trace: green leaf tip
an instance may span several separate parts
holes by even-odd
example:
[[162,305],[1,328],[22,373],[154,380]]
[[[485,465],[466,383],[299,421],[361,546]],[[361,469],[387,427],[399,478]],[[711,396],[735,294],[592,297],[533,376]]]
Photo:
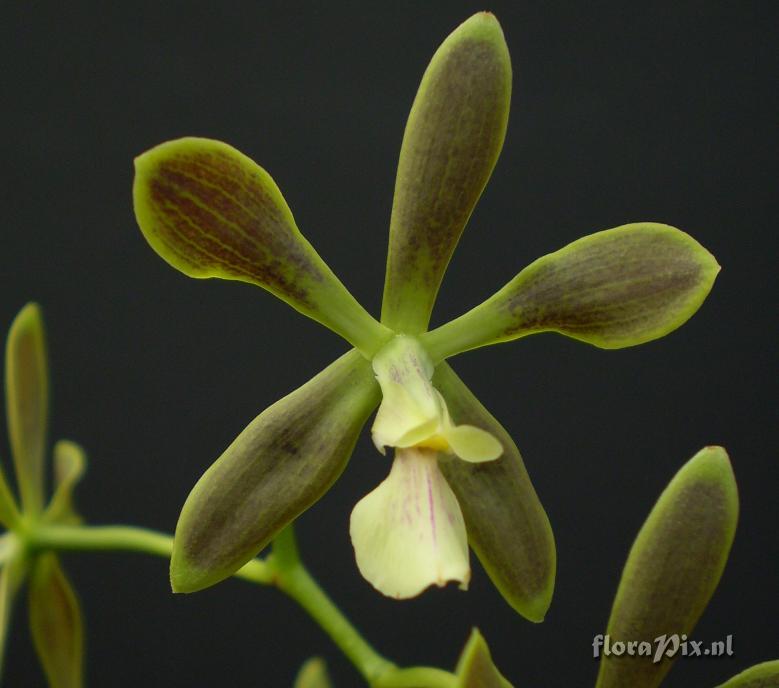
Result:
[[[722,574],[734,537],[738,515],[738,497],[736,483],[727,453],[722,447],[711,446],[701,450],[681,468],[663,492],[640,531],[630,551],[615,598],[607,629],[611,641],[654,643],[655,638],[689,635],[709,601]],[[600,662],[597,688],[656,688],[672,665],[673,658],[664,653],[658,662],[654,656],[605,655]]]
[[174,592],[193,592],[214,584],[229,576],[265,547],[276,534],[322,496],[346,466],[363,425],[378,403],[380,394],[369,363],[357,351],[350,351],[311,380],[261,413],[234,441],[200,479],[186,500],[177,525],[170,568],[171,583]]
[[430,352],[440,358],[481,346],[507,341],[538,332],[553,331],[605,349],[615,349],[641,344],[666,335],[686,322],[699,308],[711,289],[720,267],[712,255],[688,234],[667,225],[652,223],[634,223],[589,235],[535,261],[489,299],[469,312],[426,335],[423,339]]
[[443,275],[464,228],[495,166],[504,141],[509,112],[511,88],[511,67],[509,54],[499,22],[490,13],[479,13],[468,19],[446,38],[434,55],[423,77],[409,115],[400,152],[393,203],[382,314],[382,322],[398,332],[416,334],[426,329]]
[[751,667],[733,677],[723,684],[716,687],[718,688],[779,688],[779,660],[771,660]]
[[458,661],[456,672],[457,679],[454,688],[512,688],[512,684],[504,678],[493,662],[488,645],[478,629],[474,628]]
[[41,310],[38,304],[31,302],[24,306],[12,322],[7,339],[5,365],[6,406],[10,442],[23,509],[37,514],[43,509],[45,483],[44,476],[44,460],[47,435],[49,392],[49,378],[45,331]]
[[302,313],[332,329],[362,350],[373,351],[386,335],[385,329],[362,308],[299,231],[289,208],[271,176],[251,159],[226,143],[205,138],[187,137],[160,144],[136,158],[133,196],[136,221],[149,244],[169,264],[190,277],[236,280],[251,283],[266,289]]
[[531,622],[542,623],[553,596],[556,570],[556,549],[551,525],[531,482],[518,449],[510,436],[497,420],[489,413],[447,363],[441,363],[436,370],[433,382],[445,399],[454,421],[473,425],[487,431],[499,440],[505,452],[497,461],[474,464],[461,461],[446,461],[441,463],[441,469],[458,500],[465,520],[469,543],[495,586],[513,609]]

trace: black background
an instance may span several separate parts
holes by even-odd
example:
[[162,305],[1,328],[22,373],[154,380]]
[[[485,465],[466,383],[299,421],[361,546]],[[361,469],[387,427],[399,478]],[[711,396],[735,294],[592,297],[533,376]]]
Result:
[[[513,106],[504,152],[446,276],[433,321],[440,324],[484,299],[533,259],[590,232],[642,219],[666,222],[690,231],[724,266],[709,299],[689,323],[666,339],[611,353],[548,334],[464,355],[453,363],[481,400],[513,434],[556,531],[559,561],[556,595],[545,624],[531,625],[507,608],[475,560],[471,592],[434,591],[402,604],[382,598],[357,575],[348,536],[348,517],[354,502],[381,481],[389,468],[364,435],[342,480],[298,522],[304,556],[315,574],[376,646],[396,662],[452,666],[472,624],[483,629],[498,665],[519,686],[591,685],[597,670],[590,643],[604,629],[626,552],[654,500],[682,462],[705,444],[723,444],[731,454],[743,501],[741,519],[727,570],[694,636],[708,641],[734,635],[734,658],[678,661],[665,686],[712,686],[747,666],[777,656],[777,583],[776,331],[776,99],[774,2],[493,2],[515,64]],[[0,6],[0,85],[3,102],[0,320],[5,328],[27,299],[43,304],[49,332],[53,379],[52,434],[80,441],[90,453],[90,471],[79,491],[79,506],[91,523],[126,522],[172,532],[181,505],[198,476],[255,414],[303,382],[347,348],[337,337],[251,285],[191,280],[171,269],[150,250],[134,223],[130,195],[133,157],[158,142],[186,134],[224,139],[256,159],[275,177],[306,236],[371,313],[379,311],[395,166],[406,116],[423,70],[441,40],[483,3],[39,3],[5,2]],[[359,685],[359,678],[324,635],[279,593],[233,581],[192,596],[170,595],[165,561],[128,554],[83,554],[64,557],[87,613],[88,679],[92,686],[289,686],[299,664],[314,652],[326,656],[339,686]],[[7,662],[7,686],[42,686],[21,603],[16,609]]]

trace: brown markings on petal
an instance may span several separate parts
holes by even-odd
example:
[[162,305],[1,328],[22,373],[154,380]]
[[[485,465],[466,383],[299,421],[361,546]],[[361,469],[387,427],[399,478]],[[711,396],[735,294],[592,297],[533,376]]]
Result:
[[499,440],[505,452],[498,460],[480,463],[472,463],[456,459],[440,462],[441,469],[459,502],[465,519],[469,542],[493,581],[512,606],[524,615],[538,622],[542,619],[550,600],[555,573],[556,559],[554,541],[550,524],[532,484],[518,449],[512,439],[496,419],[488,412],[449,366],[444,362],[436,368],[433,382],[445,399],[455,424],[470,424],[489,432]]
[[187,516],[187,527],[180,535],[187,559],[209,570],[223,571],[226,576],[262,549],[279,530],[312,504],[325,492],[342,471],[365,421],[378,402],[380,394],[369,363],[355,350],[339,359],[308,383],[263,412],[241,433],[203,477],[188,501],[195,499],[198,513]]
[[311,305],[307,289],[300,286],[304,279],[319,282],[325,278],[306,250],[308,244],[293,227],[291,217],[268,192],[258,174],[250,171],[222,151],[205,150],[174,156],[161,162],[150,182],[150,192],[159,223],[159,232],[169,247],[201,273],[211,270],[227,273],[234,278],[257,283],[281,294],[288,295],[303,305]]
[[[505,133],[507,91],[511,88],[505,62],[492,44],[474,40],[464,40],[438,65],[422,99],[417,98],[412,113],[415,125],[405,139],[399,164],[391,223],[391,261],[388,267],[388,280],[399,286],[410,278],[426,286],[431,306],[447,264],[467,221],[492,171]],[[394,289],[396,299],[403,299],[399,289]]]
[[505,333],[512,334],[525,330],[555,329],[574,334],[600,334],[620,337],[640,321],[642,329],[649,329],[655,324],[666,319],[667,308],[675,301],[684,301],[701,279],[701,267],[677,241],[656,235],[626,233],[603,243],[596,242],[534,267],[532,276],[520,282],[521,288],[503,304],[516,324]]
[[[680,488],[659,521],[654,521],[650,537],[643,540],[640,550],[631,552],[607,629],[611,641],[652,641],[661,635],[690,634],[718,583],[732,538],[730,497],[722,485],[708,480],[698,480]],[[657,686],[671,666],[673,658],[664,657],[656,664],[651,656],[618,656],[603,657],[598,684],[602,688],[616,688],[620,686]]]

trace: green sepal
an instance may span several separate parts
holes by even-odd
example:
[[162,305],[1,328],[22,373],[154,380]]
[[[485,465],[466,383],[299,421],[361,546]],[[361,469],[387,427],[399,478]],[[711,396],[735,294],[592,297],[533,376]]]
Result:
[[751,667],[733,677],[723,684],[720,685],[716,688],[779,688],[779,660],[772,660]]
[[73,524],[77,524],[82,520],[73,507],[73,490],[83,476],[86,469],[86,455],[83,449],[76,443],[66,440],[60,440],[55,444],[53,452],[54,460],[54,493],[45,513],[46,521]]
[[5,371],[6,404],[9,436],[22,506],[25,511],[36,514],[42,510],[44,490],[44,458],[47,435],[49,383],[44,324],[39,306],[34,303],[27,303],[15,318],[9,331],[6,348]]
[[480,12],[467,20],[449,35],[434,55],[423,77],[411,110],[402,143],[394,195],[381,322],[397,332],[415,334],[425,331],[443,275],[467,221],[491,174],[503,145],[508,117],[511,91],[511,67],[509,54],[500,25],[492,14]]
[[268,290],[304,314],[332,329],[364,352],[372,353],[389,333],[362,308],[299,231],[291,212],[276,184],[267,172],[248,157],[225,143],[203,138],[187,137],[158,145],[135,159],[134,208],[138,224],[149,244],[168,263],[188,276],[199,278],[218,278],[248,282]]
[[13,559],[17,553],[18,543],[18,537],[13,531],[6,531],[0,535],[0,567],[4,566],[9,561]]
[[544,331],[553,331],[608,350],[637,345],[663,336],[680,326],[694,314],[706,298],[720,268],[713,256],[688,234],[669,226],[655,223],[635,223],[591,234],[535,261],[489,299],[465,314],[423,337],[423,342],[433,357],[439,360],[463,351]]
[[293,688],[332,688],[332,684],[327,669],[326,664],[322,658],[318,657],[312,657],[305,662],[302,666],[296,677]]
[[20,515],[19,510],[5,475],[2,465],[0,465],[0,525],[10,529],[18,523]]
[[472,463],[456,459],[440,460],[439,464],[461,507],[465,520],[469,543],[500,593],[515,610],[530,621],[542,622],[553,595],[556,566],[556,553],[553,533],[547,516],[532,485],[516,445],[503,427],[481,404],[447,363],[442,363],[436,369],[432,382],[446,400],[452,418],[456,423],[473,425],[492,434],[502,444],[504,452],[498,460],[481,463]]
[[458,661],[456,670],[457,680],[454,688],[512,688],[512,684],[503,677],[492,660],[488,645],[478,629],[474,628]]
[[171,562],[171,583],[175,592],[191,592],[210,586],[229,576],[263,549],[277,533],[321,497],[341,473],[349,459],[359,434],[368,417],[378,404],[380,393],[369,362],[356,351],[351,351],[340,358],[307,383],[265,410],[245,429],[198,481],[186,501],[177,525]]
[[29,582],[29,605],[30,627],[35,647],[48,681],[50,688],[80,688],[83,684],[83,664],[84,642],[83,619],[79,601],[55,554],[47,552],[35,558]]
[[27,573],[28,561],[22,552],[11,556],[0,569],[0,680],[2,676],[7,639],[10,629],[10,625],[14,602],[20,587]]
[[[727,454],[721,447],[705,447],[682,467],[663,492],[640,531],[632,547],[623,571],[607,627],[610,642],[648,641],[656,652],[655,639],[661,636],[690,635],[698,619],[707,605],[722,574],[734,536],[738,515],[738,497],[736,484]],[[654,656],[611,655],[602,656],[596,688],[653,688],[659,685],[672,664],[673,659],[665,656],[657,663]]]

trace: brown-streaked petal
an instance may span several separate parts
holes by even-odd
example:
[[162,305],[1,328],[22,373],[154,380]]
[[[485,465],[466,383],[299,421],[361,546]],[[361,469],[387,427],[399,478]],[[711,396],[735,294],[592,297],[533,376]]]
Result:
[[45,514],[46,519],[50,521],[76,524],[81,520],[74,508],[73,501],[73,491],[86,470],[86,455],[82,447],[72,441],[60,440],[54,445],[54,493]]
[[6,348],[5,369],[6,404],[10,442],[23,509],[36,514],[42,510],[44,490],[44,456],[47,436],[48,402],[49,388],[45,333],[41,312],[37,304],[28,302],[15,318],[9,331]]
[[672,665],[673,658],[663,654],[661,661],[655,661],[658,644],[655,639],[665,636],[673,649],[673,637],[689,636],[711,597],[723,571],[735,533],[738,514],[738,496],[735,480],[727,453],[720,447],[705,447],[680,469],[661,495],[641,529],[632,547],[623,571],[607,627],[610,642],[647,642],[653,647],[651,656],[605,655],[601,658],[596,688],[654,688],[659,685]]
[[188,276],[199,278],[214,277],[251,283],[268,290],[302,313],[332,329],[368,355],[376,350],[389,333],[361,307],[300,232],[282,194],[269,174],[252,160],[227,144],[206,138],[188,137],[160,144],[135,159],[134,208],[138,224],[151,247],[168,263]]
[[463,23],[445,40],[434,55],[423,77],[411,110],[402,143],[394,195],[381,322],[397,332],[416,334],[426,330],[434,302],[444,273],[466,223],[490,176],[502,148],[508,118],[511,89],[511,63],[501,28],[493,14],[481,11]]
[[514,339],[537,332],[552,331],[607,349],[613,349],[636,345],[664,336],[681,325],[694,314],[706,298],[720,269],[714,257],[688,234],[667,225],[652,223],[634,223],[589,235],[535,261],[489,299],[465,314],[423,337],[423,341],[431,356],[438,360],[469,349]]
[[441,460],[441,469],[458,499],[465,519],[469,543],[497,588],[509,604],[524,617],[535,622],[541,622],[550,604],[553,592],[556,566],[556,554],[553,533],[547,516],[531,483],[518,449],[506,431],[469,390],[447,363],[442,363],[437,368],[432,382],[446,400],[450,414],[456,423],[473,425],[490,433],[501,442],[504,452],[498,460],[480,463],[472,463],[456,459]]
[[779,688],[779,660],[772,660],[755,665],[738,674],[716,688]]
[[30,628],[36,650],[51,688],[80,688],[83,684],[84,631],[82,614],[79,601],[55,554],[48,552],[40,555],[34,561],[29,583],[29,604]]
[[457,682],[453,688],[512,688],[512,684],[505,679],[495,665],[491,656],[488,645],[478,629],[474,628],[460,656],[456,670]]
[[320,498],[340,474],[348,461],[360,431],[379,401],[380,391],[369,362],[355,350],[338,359],[310,381],[264,411],[243,431],[201,478],[191,492],[182,510],[176,530],[171,566],[171,582],[175,592],[191,592],[207,587],[229,576],[264,548],[279,531]]

